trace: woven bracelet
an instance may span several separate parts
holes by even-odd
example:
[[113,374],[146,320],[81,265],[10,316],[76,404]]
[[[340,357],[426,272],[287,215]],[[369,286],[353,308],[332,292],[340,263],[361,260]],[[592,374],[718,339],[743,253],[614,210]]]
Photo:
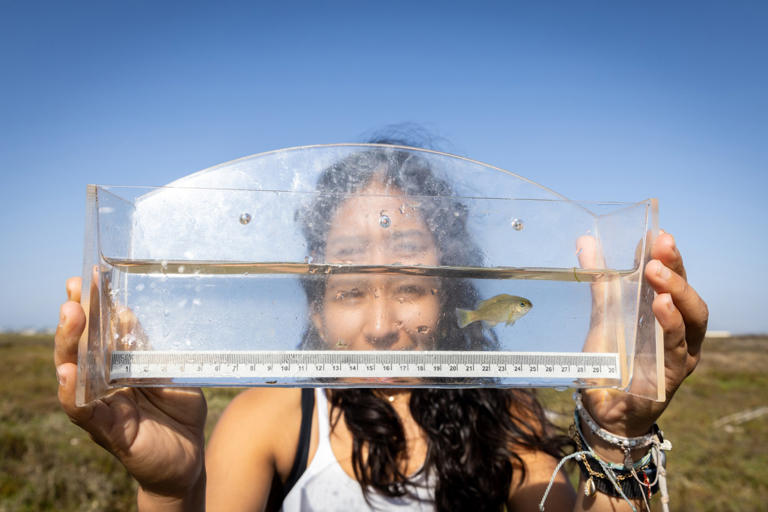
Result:
[[[623,497],[618,488],[618,486],[627,498],[634,499],[649,498],[660,489],[656,478],[657,468],[650,452],[630,468],[602,461],[598,456],[582,455],[576,459],[585,482],[584,494],[591,497],[596,491],[617,498]],[[571,427],[571,436],[577,444],[577,451],[592,451],[575,423]],[[613,480],[602,471],[611,471]],[[642,482],[637,481],[636,477],[640,478]]]

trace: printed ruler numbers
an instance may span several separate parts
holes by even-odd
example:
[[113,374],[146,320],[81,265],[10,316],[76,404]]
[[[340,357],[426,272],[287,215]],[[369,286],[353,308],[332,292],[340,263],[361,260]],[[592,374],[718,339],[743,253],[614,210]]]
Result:
[[507,378],[577,379],[584,378],[602,378],[619,379],[618,353],[561,353],[442,351],[243,351],[216,352],[212,351],[182,352],[144,351],[116,351],[111,354],[110,380],[152,379],[249,378],[347,378],[351,377],[374,378],[408,377]]

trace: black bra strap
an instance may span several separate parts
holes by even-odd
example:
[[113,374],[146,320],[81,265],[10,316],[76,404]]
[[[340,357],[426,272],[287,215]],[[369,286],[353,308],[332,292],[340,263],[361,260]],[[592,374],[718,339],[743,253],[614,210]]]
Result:
[[301,421],[298,446],[290,474],[283,487],[284,491],[284,495],[287,495],[306,469],[307,465],[311,435],[312,420],[313,416],[315,397],[313,388],[302,388],[301,393]]

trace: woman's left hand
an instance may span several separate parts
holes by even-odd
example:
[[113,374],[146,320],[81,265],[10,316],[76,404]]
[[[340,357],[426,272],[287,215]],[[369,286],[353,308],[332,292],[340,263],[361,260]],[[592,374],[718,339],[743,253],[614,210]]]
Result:
[[[664,378],[666,389],[666,401],[657,402],[614,390],[590,390],[583,392],[584,405],[602,427],[612,433],[627,437],[645,435],[669,403],[672,397],[683,381],[697,366],[708,320],[708,309],[705,303],[688,283],[683,261],[674,239],[669,233],[661,232],[651,248],[651,260],[646,266],[645,277],[657,294],[653,302],[652,309],[664,332]],[[589,250],[594,248],[587,241],[581,240],[580,259],[584,260],[594,256]]]

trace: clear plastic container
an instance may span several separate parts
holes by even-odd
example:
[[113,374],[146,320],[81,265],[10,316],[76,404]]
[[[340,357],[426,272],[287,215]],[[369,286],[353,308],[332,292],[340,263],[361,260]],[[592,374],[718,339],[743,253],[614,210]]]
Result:
[[292,148],[243,158],[192,174],[163,187],[89,186],[83,297],[89,323],[79,346],[78,403],[87,403],[120,386],[193,386],[454,387],[613,387],[656,400],[664,400],[662,337],[651,310],[653,292],[641,276],[657,229],[657,206],[654,199],[631,204],[579,203],[507,171],[464,158],[426,150],[380,145],[345,144]]

